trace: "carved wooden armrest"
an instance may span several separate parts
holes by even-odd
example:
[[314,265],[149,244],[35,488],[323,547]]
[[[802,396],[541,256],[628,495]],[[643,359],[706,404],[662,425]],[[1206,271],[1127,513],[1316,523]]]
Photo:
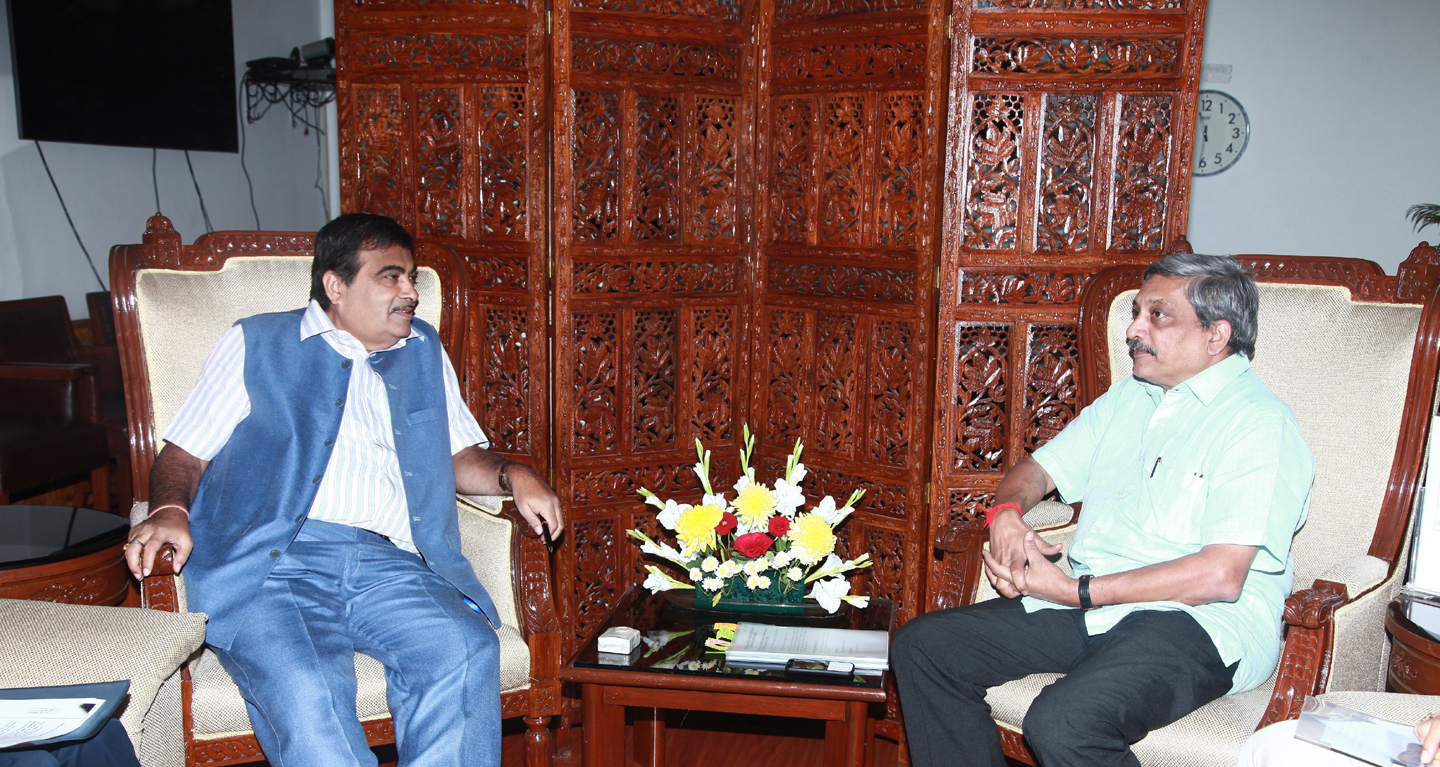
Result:
[[1334,625],[1334,611],[1349,600],[1345,585],[1331,581],[1316,580],[1311,588],[1295,592],[1286,600],[1284,613],[1285,637],[1276,684],[1268,707],[1259,727],[1299,716],[1306,695],[1316,695],[1326,685],[1333,655]]
[[174,565],[175,548],[167,543],[161,549],[155,561],[150,575],[141,581],[142,603],[145,608],[174,612],[186,612],[186,606],[180,603],[177,575]]

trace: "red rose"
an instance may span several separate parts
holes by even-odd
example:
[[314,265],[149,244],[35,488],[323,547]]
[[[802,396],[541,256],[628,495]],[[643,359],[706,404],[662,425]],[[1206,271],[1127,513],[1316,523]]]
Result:
[[737,518],[731,512],[724,512],[720,521],[714,530],[719,534],[724,535],[729,534],[735,530],[738,524]]
[[789,519],[783,516],[778,515],[773,517],[769,520],[768,529],[769,534],[775,538],[779,538],[786,535],[791,525]]
[[754,532],[737,537],[734,543],[734,548],[737,553],[752,559],[762,556],[769,548],[773,542],[772,538],[764,533]]

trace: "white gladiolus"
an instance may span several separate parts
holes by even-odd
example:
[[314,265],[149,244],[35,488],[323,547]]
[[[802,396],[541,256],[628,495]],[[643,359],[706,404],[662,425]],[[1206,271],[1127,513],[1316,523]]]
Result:
[[838,508],[833,497],[826,495],[813,511],[824,518],[826,522],[830,525],[832,529],[848,516],[854,510],[850,507]]
[[787,518],[793,519],[797,509],[803,506],[806,500],[798,484],[798,480],[793,484],[783,479],[776,479],[773,492],[776,502],[776,512]]
[[830,613],[834,613],[839,607],[841,600],[849,593],[850,585],[848,581],[839,576],[829,579],[815,582],[810,595],[815,600]]
[[705,494],[703,498],[703,504],[707,505],[711,505],[721,509],[728,509],[728,502],[723,494]]
[[868,607],[871,597],[859,595],[849,595],[842,597],[842,600],[849,603],[855,607],[861,609]]
[[653,565],[647,565],[645,569],[650,573],[642,586],[655,593],[668,590],[694,588],[691,584],[682,583]]
[[692,507],[690,504],[678,504],[673,500],[666,500],[660,511],[657,515],[657,520],[665,529],[674,531],[676,523],[684,511]]

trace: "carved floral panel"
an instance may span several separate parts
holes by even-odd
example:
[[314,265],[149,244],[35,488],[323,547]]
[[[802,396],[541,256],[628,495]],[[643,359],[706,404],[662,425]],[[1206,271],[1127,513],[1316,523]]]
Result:
[[914,269],[894,267],[868,267],[845,264],[797,261],[788,259],[770,258],[767,262],[767,282],[773,292],[902,303],[910,303],[915,300],[918,278]]
[[773,75],[775,80],[805,80],[847,77],[863,77],[868,78],[897,77],[919,78],[925,76],[926,43],[922,40],[879,42],[862,41],[827,43],[793,44],[775,45]]
[[878,186],[875,245],[889,247],[912,248],[918,246],[917,232],[920,210],[919,175],[921,171],[924,97],[922,93],[887,93],[883,100],[883,121],[876,178]]
[[481,290],[500,290],[525,291],[528,286],[528,262],[524,255],[506,255],[487,253],[467,252],[463,254],[470,279],[469,284],[472,289]]
[[486,236],[523,236],[526,228],[526,166],[527,152],[525,122],[527,92],[525,86],[487,86],[478,88],[478,112],[480,227]]
[[575,149],[572,159],[573,182],[575,187],[573,219],[574,239],[584,241],[613,240],[618,235],[619,203],[619,182],[621,159],[621,117],[618,94],[610,92],[592,92],[576,90],[574,94],[575,114]]
[[1045,102],[1036,228],[1036,250],[1042,252],[1079,253],[1088,251],[1094,180],[1096,113],[1097,97],[1093,95],[1046,95]]
[[591,519],[571,519],[570,534],[573,538],[574,577],[571,581],[571,600],[573,626],[571,636],[572,642],[577,643],[586,639],[607,615],[618,595],[618,581],[621,571],[621,547],[626,545],[621,534],[619,518],[611,516]]
[[680,235],[679,223],[681,219],[678,182],[680,169],[679,96],[642,93],[635,97],[635,117],[637,125],[634,186],[635,214],[633,236],[637,241],[677,241]]
[[1132,95],[1121,95],[1118,144],[1115,151],[1114,194],[1109,246],[1114,250],[1156,252],[1162,250],[1173,131],[1173,98],[1169,95]]
[[867,423],[867,459],[874,463],[899,467],[908,466],[913,424],[917,414],[913,413],[912,384],[914,373],[910,352],[916,340],[914,322],[903,320],[873,319],[870,363],[867,371],[869,407]]
[[767,443],[788,447],[802,437],[803,407],[806,403],[805,393],[810,386],[812,361],[806,351],[806,316],[804,312],[773,309],[769,312],[768,381],[764,389],[767,397],[768,421],[763,425],[768,435]]
[[398,220],[402,218],[403,151],[401,130],[402,120],[400,87],[396,85],[357,85],[354,89],[357,118],[357,136],[354,164],[358,177],[358,206],[360,211],[389,216]]
[[863,550],[871,554],[872,567],[862,572],[867,575],[868,593],[872,596],[890,599],[896,603],[898,609],[903,610],[907,602],[904,586],[904,553],[906,535],[902,532],[890,530],[868,524],[864,526]]
[[1060,432],[1078,412],[1077,360],[1079,347],[1078,328],[1075,324],[1033,324],[1028,327],[1024,408],[1026,431],[1023,436],[1023,453],[1033,452]]
[[859,421],[857,390],[857,378],[861,361],[857,359],[856,339],[858,316],[848,313],[821,312],[818,317],[815,384],[816,388],[816,426],[815,443],[818,450],[849,456],[854,454]]
[[1020,142],[1024,119],[1023,96],[1011,94],[982,94],[974,97],[971,109],[971,147],[965,188],[964,247],[978,250],[1015,250],[1017,239],[1019,189],[1021,166]]
[[572,455],[608,454],[618,451],[618,401],[616,388],[618,383],[616,349],[618,338],[618,315],[614,312],[578,312],[573,315],[572,351],[575,412],[570,415],[573,441]]
[[[643,487],[664,498],[699,499],[703,491],[694,472],[694,461],[672,464],[649,464],[641,466],[609,469],[576,470],[571,480],[571,502],[573,507],[591,506],[596,504],[633,503],[639,502],[638,490]],[[738,463],[730,456],[712,456],[711,477],[713,487],[730,486],[738,479]]]
[[735,237],[736,215],[735,185],[736,175],[736,112],[738,99],[732,97],[696,95],[693,121],[694,165],[693,194],[695,199],[690,237],[699,242],[733,241]]
[[828,98],[822,167],[820,241],[829,244],[858,244],[863,242],[862,201],[869,199],[869,186],[872,180],[865,158],[867,127],[867,97],[863,94],[841,94]]
[[1054,273],[1012,274],[967,272],[962,277],[959,300],[963,304],[1031,304],[1072,303],[1077,301],[1085,285],[1094,274],[1088,273]]
[[925,0],[779,0],[776,4],[776,19],[783,22],[815,19],[854,14],[872,13],[886,11],[912,11],[923,10],[926,6]]
[[667,260],[618,262],[578,260],[573,263],[572,293],[576,295],[622,294],[674,294],[701,293],[709,295],[735,292],[737,288],[736,275],[737,264],[732,258],[713,261]]
[[771,200],[771,228],[773,240],[777,242],[806,243],[808,236],[810,191],[812,171],[812,157],[811,136],[813,104],[809,97],[779,98],[774,130],[773,189]]
[[669,15],[680,15],[737,22],[740,18],[740,9],[738,0],[577,0],[572,7],[619,12],[655,13]]
[[463,186],[464,169],[462,147],[463,123],[462,90],[458,87],[417,87],[415,162],[417,182],[417,213],[419,234],[432,237],[458,237],[464,235]]
[[980,10],[995,9],[1039,9],[1062,10],[1128,10],[1151,11],[1177,11],[1183,9],[1183,0],[976,0],[976,8]]
[[741,55],[739,46],[692,43],[619,40],[578,37],[572,43],[572,66],[576,73],[608,73],[641,76],[693,77],[738,80]]
[[633,451],[649,451],[673,448],[677,442],[676,341],[677,310],[670,309],[649,311],[638,310],[634,312],[631,390],[633,398],[631,432]]
[[[866,492],[858,507],[868,513],[895,519],[909,519],[908,487],[904,482],[865,477],[842,471],[827,469],[817,463],[807,462],[806,493],[814,503],[826,494],[836,498],[837,503],[843,503],[855,489],[862,489]],[[783,460],[767,465],[768,473],[763,476],[783,476]]]
[[976,37],[973,44],[971,66],[973,72],[985,74],[1111,75],[1175,76],[1181,68],[1181,38],[1012,38]]
[[530,454],[532,450],[531,421],[528,406],[530,394],[530,367],[527,355],[527,314],[524,310],[485,308],[484,341],[482,355],[484,431],[498,449]]
[[1007,361],[1010,353],[1011,325],[960,322],[955,325],[954,399],[949,422],[953,430],[950,441],[952,447],[951,468],[958,471],[979,472],[998,472],[1003,468],[1008,420]]
[[357,32],[352,35],[353,56],[350,60],[352,66],[361,69],[423,68],[428,70],[525,69],[527,49],[525,35],[472,35],[417,33]]
[[693,407],[691,423],[695,437],[707,444],[716,444],[732,439],[732,349],[735,310],[729,307],[695,308],[692,313],[693,347],[691,366],[691,380]]

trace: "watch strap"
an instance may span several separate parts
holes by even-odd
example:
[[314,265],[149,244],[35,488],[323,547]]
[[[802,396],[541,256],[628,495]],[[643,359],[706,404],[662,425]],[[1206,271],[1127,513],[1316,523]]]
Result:
[[1078,588],[1079,602],[1081,609],[1089,610],[1094,608],[1091,598],[1089,588],[1092,575],[1081,575],[1078,580]]

